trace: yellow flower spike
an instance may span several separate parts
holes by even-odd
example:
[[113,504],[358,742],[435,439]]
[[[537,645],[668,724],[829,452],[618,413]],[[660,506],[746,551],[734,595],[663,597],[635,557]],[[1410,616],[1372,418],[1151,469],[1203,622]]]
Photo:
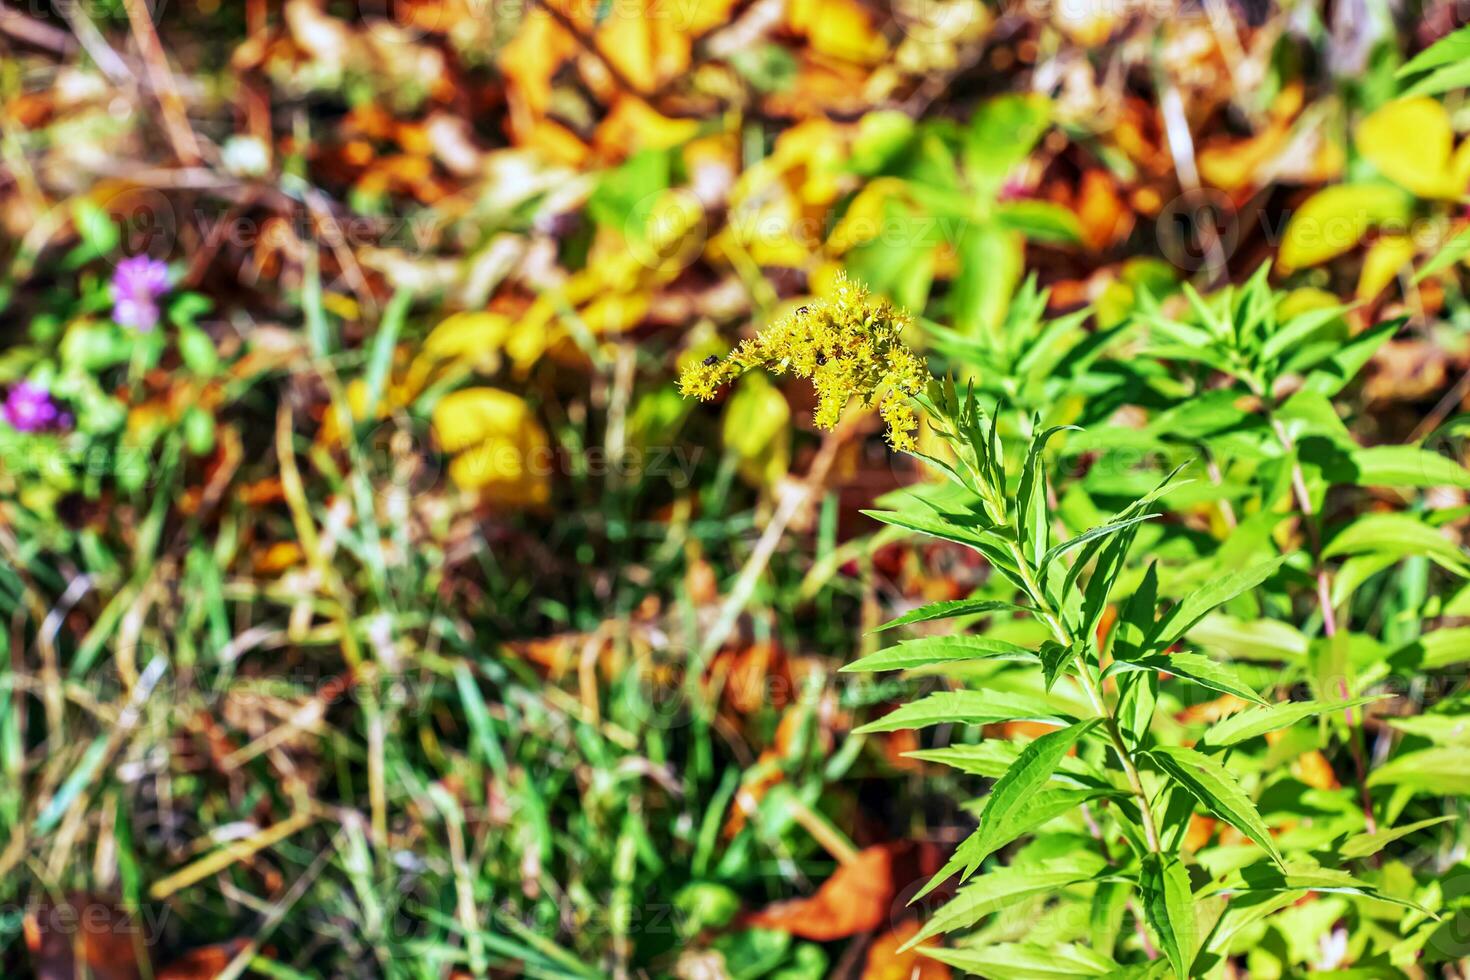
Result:
[[811,379],[819,401],[813,419],[820,428],[833,429],[846,405],[855,397],[868,407],[876,404],[888,430],[888,440],[895,450],[912,451],[919,420],[905,399],[923,392],[931,378],[921,359],[901,341],[900,335],[911,319],[883,298],[871,296],[864,286],[841,276],[829,300],[817,300],[774,322],[755,337],[743,342],[722,361],[712,358],[684,369],[679,380],[682,394],[708,401],[725,385],[754,368]]

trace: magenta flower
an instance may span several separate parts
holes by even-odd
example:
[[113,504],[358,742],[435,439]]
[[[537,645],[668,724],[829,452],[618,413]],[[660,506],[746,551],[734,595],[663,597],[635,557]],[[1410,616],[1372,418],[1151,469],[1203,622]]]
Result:
[[14,385],[10,390],[3,406],[3,418],[15,431],[33,433],[46,429],[63,427],[68,419],[46,389],[39,385],[23,380]]
[[118,263],[112,278],[110,289],[114,303],[113,320],[120,325],[144,332],[153,330],[159,321],[160,313],[157,299],[169,290],[168,268],[164,263],[144,255],[138,255]]

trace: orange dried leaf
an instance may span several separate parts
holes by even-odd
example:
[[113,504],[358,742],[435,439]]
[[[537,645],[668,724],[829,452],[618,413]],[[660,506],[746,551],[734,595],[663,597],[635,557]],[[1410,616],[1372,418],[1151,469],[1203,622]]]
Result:
[[893,878],[895,853],[892,845],[881,845],[862,850],[853,861],[841,866],[810,897],[777,903],[747,917],[748,925],[784,931],[796,936],[817,941],[830,941],[881,928],[888,919],[896,890]]
[[171,962],[156,974],[156,980],[211,980],[221,974],[246,944],[243,940],[235,940],[230,942],[203,947],[189,952]]
[[[869,948],[860,980],[948,980],[952,973],[947,965],[922,954],[919,947],[900,952],[901,947],[922,927],[918,919],[913,919],[902,923],[876,939]],[[937,945],[937,936],[918,945]]]

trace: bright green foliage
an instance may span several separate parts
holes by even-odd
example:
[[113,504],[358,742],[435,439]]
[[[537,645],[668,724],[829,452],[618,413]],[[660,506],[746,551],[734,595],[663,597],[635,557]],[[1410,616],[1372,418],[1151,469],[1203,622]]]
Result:
[[[1078,363],[1035,389],[1027,364],[1058,363],[1078,348],[1073,319],[1018,330],[1010,350],[940,331],[941,346],[960,366],[975,362],[976,382],[935,381],[918,400],[937,439],[916,452],[948,480],[891,494],[870,516],[888,525],[974,549],[994,574],[973,597],[919,607],[882,627],[925,630],[846,667],[857,672],[901,670],[955,678],[961,689],[932,693],[866,725],[861,732],[1030,720],[1056,727],[1021,747],[987,740],[918,751],[914,757],[995,780],[974,806],[979,824],[921,895],[955,879],[962,886],[912,940],[952,933],[959,948],[933,955],[984,976],[1214,976],[1224,957],[1310,892],[1331,893],[1347,911],[1384,920],[1383,962],[1411,963],[1433,933],[1433,881],[1340,867],[1444,822],[1433,815],[1392,827],[1419,794],[1467,792],[1452,748],[1430,747],[1397,755],[1350,787],[1310,790],[1284,769],[1276,745],[1302,751],[1342,736],[1364,766],[1358,725],[1381,696],[1375,687],[1393,668],[1424,669],[1470,657],[1456,629],[1417,635],[1407,647],[1389,640],[1403,625],[1380,621],[1353,598],[1405,563],[1433,561],[1451,582],[1467,569],[1461,549],[1436,531],[1432,511],[1371,512],[1343,526],[1322,522],[1327,495],[1339,486],[1463,486],[1470,477],[1454,460],[1415,446],[1359,447],[1331,402],[1397,326],[1391,322],[1351,336],[1338,306],[1290,312],[1260,271],[1249,283],[1205,297],[1185,287],[1186,307],[1165,309],[1144,295],[1136,316],[1105,341],[1143,347],[1141,359]],[[1084,430],[976,393],[1052,398],[1054,406],[1104,376],[1131,400],[1145,392],[1159,407],[1153,425],[1129,431],[1102,418]],[[1004,913],[1090,906],[1101,928],[1011,944]],[[1108,449],[1144,445],[1152,451],[1142,464],[1107,472]],[[1201,846],[1190,830],[1207,817],[1242,841]],[[1082,477],[1053,477],[1079,448],[1100,455]],[[1213,513],[1221,536],[1192,533],[1180,521]],[[1225,713],[1182,722],[1181,708],[1214,700]],[[945,618],[966,623],[964,631],[938,634],[928,625]],[[1318,819],[1298,826],[1308,807],[1324,807]],[[1141,916],[1138,930],[1120,928],[1124,915]],[[1290,686],[1305,685],[1312,697],[1292,700]],[[1061,952],[1027,972],[1042,950]],[[1286,665],[1262,671],[1251,659]]]

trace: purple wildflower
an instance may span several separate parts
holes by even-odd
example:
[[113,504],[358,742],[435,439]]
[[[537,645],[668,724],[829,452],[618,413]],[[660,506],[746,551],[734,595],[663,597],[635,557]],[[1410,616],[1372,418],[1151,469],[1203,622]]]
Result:
[[31,433],[45,429],[64,426],[65,417],[45,387],[23,380],[14,385],[10,390],[3,406],[4,419],[15,431]]
[[160,313],[157,299],[169,290],[168,269],[164,263],[143,254],[122,261],[116,268],[111,283],[111,294],[114,302],[113,320],[120,325],[144,332],[152,331],[159,321]]

